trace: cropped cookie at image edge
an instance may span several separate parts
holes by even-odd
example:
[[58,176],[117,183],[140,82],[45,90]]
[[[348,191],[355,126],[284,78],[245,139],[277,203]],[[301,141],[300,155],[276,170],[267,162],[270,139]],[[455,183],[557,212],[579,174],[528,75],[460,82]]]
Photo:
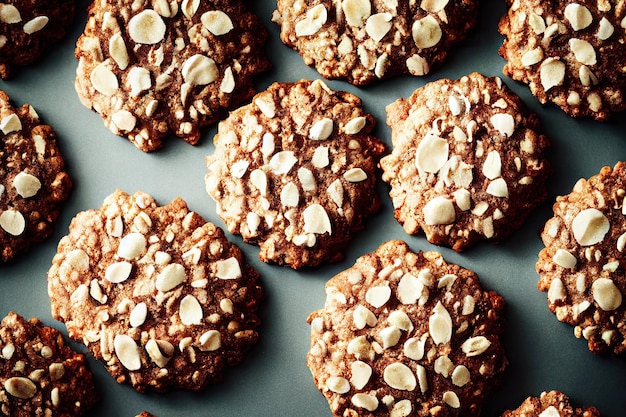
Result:
[[539,397],[528,397],[516,410],[507,410],[501,417],[600,417],[599,411],[594,407],[575,407],[571,405],[569,397],[561,392],[554,390],[547,392],[542,392]]
[[84,344],[96,359],[100,360],[118,383],[128,383],[141,393],[149,389],[160,392],[172,389],[201,390],[222,379],[227,367],[238,364],[245,354],[257,341],[260,322],[257,313],[264,294],[258,273],[246,264],[238,247],[228,241],[222,230],[189,209],[180,197],[165,206],[158,206],[153,198],[142,192],[129,195],[119,190],[106,198],[100,209],[81,212],[71,222],[68,235],[62,238],[48,273],[48,289],[53,317],[66,325],[70,338]]
[[280,38],[284,44],[298,51],[307,65],[314,66],[323,77],[331,79],[343,79],[355,85],[362,85],[403,74],[422,76],[441,65],[454,45],[464,39],[477,22],[478,2],[474,0],[438,0],[408,1],[387,0],[383,1],[355,0],[305,2],[304,0],[278,0],[272,20],[280,26]]
[[547,293],[548,306],[559,321],[573,325],[575,337],[586,339],[590,351],[597,353],[610,351],[622,355],[626,350],[626,305],[622,302],[626,291],[625,256],[626,238],[626,163],[618,162],[613,168],[606,166],[599,173],[587,179],[580,179],[569,194],[557,197],[553,207],[554,216],[546,222],[541,234],[544,247],[539,253],[535,268],[540,277],[538,289]]
[[14,312],[9,312],[0,324],[0,414],[15,417],[45,416],[72,417],[84,414],[100,400],[95,388],[93,376],[87,364],[85,355],[75,352],[67,345],[61,333],[54,328],[46,326],[37,318],[25,319]]
[[307,356],[307,363],[317,387],[328,400],[333,416],[415,416],[422,417],[479,416],[484,403],[492,389],[499,386],[501,377],[508,363],[499,337],[504,331],[504,299],[495,292],[483,290],[479,278],[474,272],[446,262],[438,252],[412,252],[404,241],[387,241],[372,253],[360,257],[352,267],[338,274],[327,282],[325,308],[314,312],[308,318],[311,328],[310,349]]
[[546,181],[552,170],[546,155],[550,142],[542,133],[538,116],[528,110],[520,98],[497,77],[487,77],[475,72],[456,80],[443,79],[429,83],[415,90],[410,97],[399,99],[387,106],[387,122],[392,130],[392,152],[381,159],[382,179],[390,185],[389,193],[394,209],[394,215],[409,235],[424,232],[429,242],[450,247],[456,251],[462,251],[482,240],[500,242],[521,226],[533,209],[547,198]]
[[255,91],[252,84],[254,76],[269,69],[270,65],[263,51],[268,36],[267,31],[256,15],[249,13],[241,0],[223,0],[208,2],[186,0],[182,2],[153,2],[154,8],[145,5],[137,9],[135,0],[116,1],[96,0],[89,8],[89,17],[83,35],[78,39],[75,52],[78,63],[75,82],[75,87],[81,102],[101,115],[106,127],[117,135],[125,137],[141,150],[148,152],[163,147],[162,139],[173,134],[194,145],[200,140],[200,128],[215,123],[224,113],[251,98]]
[[215,150],[206,160],[209,172],[206,176],[206,190],[216,203],[217,213],[231,233],[240,234],[246,242],[258,245],[260,249],[259,257],[262,261],[285,265],[295,269],[343,260],[343,252],[356,232],[364,228],[366,219],[380,208],[380,200],[376,191],[376,163],[385,150],[384,144],[370,133],[376,124],[374,118],[362,110],[360,98],[351,93],[331,90],[322,80],[301,80],[294,83],[275,83],[254,97],[252,103],[232,112],[228,118],[220,123],[214,140]]
[[61,206],[68,197],[72,188],[72,182],[69,175],[65,170],[65,164],[57,143],[57,137],[52,127],[42,123],[35,109],[27,103],[16,109],[7,94],[0,90],[0,179],[0,264],[8,262],[29,250],[33,244],[41,242],[50,236],[61,211]]

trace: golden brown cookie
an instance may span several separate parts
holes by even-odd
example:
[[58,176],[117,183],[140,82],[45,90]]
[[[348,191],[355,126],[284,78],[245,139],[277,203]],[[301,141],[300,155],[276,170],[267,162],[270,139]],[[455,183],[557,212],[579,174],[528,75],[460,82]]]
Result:
[[568,396],[558,391],[553,390],[548,392],[542,392],[539,397],[528,397],[516,410],[507,410],[501,417],[600,417],[599,411],[594,407],[575,407],[571,405]]

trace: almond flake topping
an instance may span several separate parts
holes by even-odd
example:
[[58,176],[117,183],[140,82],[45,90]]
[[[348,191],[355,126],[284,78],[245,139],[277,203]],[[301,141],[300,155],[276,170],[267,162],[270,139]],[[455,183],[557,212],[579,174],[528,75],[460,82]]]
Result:
[[93,86],[97,91],[106,96],[112,96],[119,89],[119,84],[116,76],[108,67],[107,61],[101,63],[93,69],[90,75],[90,81]]
[[132,269],[132,264],[125,261],[114,263],[108,266],[105,272],[105,279],[110,282],[115,283],[120,283],[126,281],[129,277],[131,273]]
[[221,336],[218,330],[209,330],[201,335],[199,340],[200,346],[200,350],[205,351],[214,351],[218,350],[221,346]]
[[334,128],[334,124],[333,119],[329,118],[324,118],[314,123],[309,132],[309,139],[322,141],[328,139],[332,133]]
[[326,384],[329,390],[339,394],[343,394],[347,393],[350,389],[350,384],[348,380],[342,377],[336,376],[332,376],[327,379]]
[[458,365],[454,370],[451,377],[453,384],[459,387],[463,387],[465,385],[469,382],[471,378],[470,373],[467,367],[463,365]]
[[13,185],[20,196],[24,198],[29,198],[35,196],[41,188],[41,184],[40,180],[36,177],[30,174],[28,174],[22,171],[16,175],[13,181]]
[[344,173],[343,176],[348,182],[355,183],[361,182],[367,179],[367,174],[363,169],[359,168],[352,168]]
[[330,236],[332,233],[331,223],[327,213],[323,206],[316,204],[312,204],[305,209],[303,213],[304,223],[304,233],[323,234],[327,232]]
[[581,5],[577,3],[572,3],[565,6],[564,14],[566,18],[570,23],[574,31],[578,31],[587,28],[593,21],[593,17],[590,11],[586,7]]
[[366,32],[371,38],[377,42],[381,41],[389,31],[393,25],[392,20],[393,16],[390,13],[387,12],[383,13],[379,13],[372,15],[367,19],[366,26]]
[[486,192],[496,197],[507,198],[509,197],[508,187],[505,180],[502,178],[497,178],[490,183],[487,188]]
[[37,16],[24,24],[23,29],[24,32],[29,35],[37,32],[41,30],[48,24],[49,20],[48,16]]
[[19,11],[14,5],[10,4],[0,4],[0,21],[4,23],[9,24],[18,23],[22,21],[22,19]]
[[403,351],[406,356],[411,359],[416,360],[421,360],[424,356],[424,352],[426,340],[422,338],[420,339],[414,337],[406,340],[404,344]]
[[109,53],[120,69],[125,70],[130,62],[128,53],[126,45],[121,33],[118,32],[111,36],[109,40]]
[[18,131],[22,129],[22,125],[21,121],[15,112],[11,114],[4,117],[0,122],[0,129],[3,134],[7,135],[10,133]]
[[422,0],[420,7],[424,10],[431,13],[438,13],[444,9],[448,4],[450,0]]
[[296,23],[295,28],[296,36],[309,36],[314,34],[318,32],[327,21],[327,10],[323,4],[319,4],[311,8],[306,14],[306,18]]
[[552,258],[554,263],[564,268],[570,269],[575,267],[577,263],[577,258],[565,249],[558,249]]
[[293,151],[280,151],[273,155],[269,163],[269,165],[273,172],[278,175],[287,174],[292,168],[299,159],[295,156]]
[[416,46],[420,49],[425,49],[430,48],[438,44],[442,37],[442,31],[440,26],[436,19],[430,15],[414,22],[412,29],[412,36]]
[[192,295],[188,294],[181,300],[179,313],[182,323],[188,326],[192,325],[201,324],[203,317],[203,311],[202,307],[197,299]]
[[362,27],[365,21],[370,17],[371,13],[371,5],[370,0],[342,0],[342,8],[346,18],[348,25],[358,27]]
[[127,335],[117,334],[114,339],[114,347],[115,353],[122,365],[127,369],[131,371],[138,371],[141,367],[141,358],[139,348],[133,339]]
[[444,393],[442,398],[444,402],[448,405],[453,408],[459,408],[460,406],[460,401],[457,395],[457,394],[452,391],[448,391]]
[[163,40],[166,32],[166,26],[161,17],[157,12],[151,9],[146,9],[131,18],[128,24],[128,31],[130,36],[133,41],[139,44],[155,44]]
[[482,172],[488,179],[493,180],[501,176],[501,160],[500,155],[497,151],[493,150],[488,153],[484,163],[483,164]]
[[597,59],[595,50],[592,45],[588,42],[580,39],[573,38],[569,40],[569,45],[576,58],[577,61],[583,64],[588,65],[594,65],[597,63]]
[[551,406],[547,408],[541,413],[540,413],[538,417],[561,417],[561,415],[557,408],[555,406]]
[[212,34],[216,36],[220,36],[228,33],[235,28],[234,27],[233,23],[229,16],[225,13],[218,10],[210,11],[205,13],[201,16],[201,20],[205,28],[209,30]]
[[131,327],[136,328],[144,324],[147,317],[147,307],[146,303],[142,302],[134,307],[130,314],[129,321]]
[[607,311],[612,311],[618,308],[622,303],[622,295],[619,289],[611,279],[605,278],[599,278],[593,282],[592,287],[593,298],[602,310]]
[[599,39],[604,41],[608,39],[613,35],[614,31],[614,27],[606,17],[603,17],[600,21],[599,27],[598,31],[596,35]]
[[434,308],[433,313],[429,318],[429,333],[436,345],[448,343],[451,339],[452,333],[452,323],[451,316],[441,302],[438,302]]
[[373,395],[364,393],[357,393],[351,397],[351,402],[354,406],[358,407],[363,408],[369,411],[375,411],[377,408],[379,403],[377,398]]
[[4,230],[11,235],[16,236],[21,235],[24,231],[26,227],[26,222],[24,217],[19,211],[12,209],[8,209],[0,214],[0,227]]
[[429,201],[424,207],[423,210],[424,220],[427,225],[440,225],[453,223],[456,219],[456,214],[453,202],[444,196],[438,196]]
[[590,246],[602,241],[610,228],[609,222],[602,212],[594,208],[590,208],[582,211],[576,215],[572,222],[572,230],[575,238],[578,243],[583,246]]
[[153,362],[158,366],[162,368],[166,366],[171,359],[174,352],[174,346],[170,343],[166,341],[162,340],[157,340],[151,339],[145,344],[145,349],[148,354]]
[[300,198],[299,194],[299,190],[297,186],[293,182],[289,182],[282,189],[280,194],[280,198],[282,206],[287,207],[297,207]]
[[204,55],[196,54],[187,59],[182,66],[181,71],[184,81],[192,85],[207,85],[218,79],[218,69],[214,60]]
[[221,260],[216,262],[216,272],[215,274],[217,278],[226,280],[229,279],[238,279],[242,277],[242,273],[240,265],[238,260],[234,257],[227,258],[229,259]]
[[359,305],[354,309],[352,314],[353,322],[356,328],[360,330],[367,326],[372,327],[376,325],[377,319],[375,315],[367,308],[361,305]]
[[175,263],[166,266],[159,274],[156,279],[155,285],[156,289],[162,292],[166,292],[170,291],[178,286],[183,283],[186,279],[186,273],[184,268],[182,265]]
[[401,363],[393,363],[387,366],[383,372],[383,378],[390,387],[401,390],[412,391],[417,387],[417,381],[415,376],[409,367]]
[[367,363],[360,361],[356,361],[351,364],[351,374],[350,383],[358,390],[362,390],[369,381],[373,372],[371,367]]
[[555,57],[550,57],[543,62],[540,67],[540,77],[542,85],[545,91],[547,91],[556,86],[560,86],[563,82],[565,75],[565,64]]
[[120,241],[117,253],[118,256],[124,259],[131,260],[135,260],[140,258],[146,251],[147,241],[144,235],[140,233],[130,233],[123,237]]
[[37,387],[30,379],[23,377],[11,377],[4,382],[4,387],[7,392],[12,396],[21,399],[28,399],[33,398],[37,391]]
[[544,57],[543,51],[539,46],[526,52],[522,55],[521,60],[522,65],[529,67],[538,63],[542,61]]
[[181,7],[184,16],[188,18],[188,19],[192,19],[195,15],[198,9],[200,4],[200,0],[183,0]]
[[472,337],[466,340],[461,346],[462,351],[469,357],[477,356],[483,353],[490,347],[491,343],[486,337],[482,336],[475,336],[477,337]]
[[382,307],[384,305],[389,301],[391,294],[391,289],[388,284],[383,286],[378,286],[370,288],[366,293],[365,298],[367,302],[371,305],[376,308]]
[[417,169],[423,172],[434,173],[439,171],[444,165],[448,159],[449,153],[449,147],[448,143],[445,139],[429,133],[420,141],[415,154],[415,162]]
[[311,160],[312,164],[317,168],[323,168],[327,167],[330,163],[329,156],[329,151],[328,147],[318,147],[314,152],[314,154]]
[[[367,117],[361,116],[350,120],[344,127],[345,133],[351,135],[355,135],[359,133],[365,126],[367,122]],[[368,3],[369,5],[369,0]]]

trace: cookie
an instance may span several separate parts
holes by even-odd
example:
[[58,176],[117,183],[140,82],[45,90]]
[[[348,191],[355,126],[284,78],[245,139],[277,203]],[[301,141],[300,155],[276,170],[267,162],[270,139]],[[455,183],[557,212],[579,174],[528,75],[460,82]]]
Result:
[[257,329],[260,323],[257,313],[263,294],[259,274],[245,263],[241,251],[227,240],[222,231],[188,208],[179,197],[166,206],[158,206],[153,198],[142,192],[129,195],[119,190],[106,198],[101,208],[79,213],[72,221],[68,235],[62,238],[48,274],[48,289],[53,317],[65,323],[71,338],[83,343],[96,358],[102,361],[118,383],[128,383],[141,393],[149,388],[160,393],[169,389],[203,390],[210,383],[220,381],[227,367],[239,363],[248,349],[259,339]]
[[573,407],[570,403],[569,397],[561,392],[553,390],[549,392],[542,392],[539,397],[528,397],[516,410],[507,410],[501,417],[600,417],[599,411],[594,407]]
[[504,326],[504,299],[496,293],[483,290],[475,272],[448,263],[436,252],[412,252],[406,242],[389,240],[372,253],[359,257],[354,266],[338,274],[327,282],[325,307],[309,315],[308,321],[311,325],[311,345],[307,357],[307,364],[318,388],[326,397],[335,416],[479,416],[484,401],[493,387],[498,385],[507,362],[500,339]]
[[499,22],[499,31],[506,37],[498,53],[507,61],[503,74],[529,85],[532,94],[542,103],[553,102],[569,115],[575,117],[589,117],[599,120],[607,120],[612,112],[626,111],[626,7],[623,1],[578,0],[574,2],[531,0],[507,0],[509,7],[507,14]]
[[355,85],[363,85],[402,74],[411,74],[415,76],[424,76],[443,62],[454,45],[463,39],[476,24],[478,4],[477,0],[429,0],[417,2],[399,2],[395,0],[374,1],[366,0],[344,0],[340,1],[320,0],[306,2],[302,0],[278,0],[273,19],[280,27],[280,37],[283,43],[299,52],[306,64],[314,66],[319,73],[326,78],[343,79]]
[[457,251],[461,251],[481,240],[500,242],[521,226],[532,210],[547,198],[545,181],[551,171],[546,156],[549,141],[540,131],[540,122],[536,115],[528,111],[523,102],[496,77],[486,77],[476,72],[456,80],[442,79],[419,88],[407,99],[401,98],[387,107],[387,123],[391,126],[393,147],[392,153],[382,159],[383,180],[389,184],[395,216],[407,233],[414,234],[423,231],[431,243],[448,246]]
[[14,312],[9,312],[0,324],[0,415],[17,417],[44,416],[71,417],[85,414],[99,399],[95,389],[93,376],[89,369],[84,355],[73,351],[65,342],[60,332],[53,328],[46,326],[37,318],[32,318],[28,321]]
[[322,81],[301,80],[294,83],[274,83],[265,91],[255,96],[252,103],[233,112],[218,127],[218,132],[214,139],[215,152],[206,158],[209,171],[206,177],[206,189],[216,203],[217,212],[231,233],[240,234],[245,241],[260,246],[260,260],[289,266],[295,269],[341,260],[345,249],[354,232],[363,228],[367,217],[379,209],[380,201],[376,192],[376,166],[378,158],[384,151],[384,144],[370,134],[375,124],[373,117],[362,110],[360,99],[351,93],[333,91]]
[[605,167],[597,174],[588,179],[580,179],[569,194],[557,197],[553,208],[554,216],[546,222],[541,235],[544,247],[539,253],[536,269],[540,277],[538,288],[547,293],[548,305],[559,321],[573,325],[576,337],[587,339],[589,350],[595,353],[610,351],[620,354],[626,352],[626,303],[622,303],[626,288],[626,259],[624,255],[626,244],[626,163],[620,162],[613,167]]
[[155,417],[154,415],[145,411],[143,411],[138,415],[135,417]]
[[141,150],[148,152],[161,147],[163,138],[173,134],[194,145],[200,140],[200,128],[215,123],[226,110],[246,101],[254,95],[253,76],[270,68],[264,53],[264,46],[268,36],[266,29],[255,15],[249,12],[241,0],[225,0],[202,2],[196,0],[139,2],[132,0],[115,1],[106,0],[94,2],[89,9],[89,17],[83,34],[78,40],[75,52],[78,62],[75,86],[82,103],[100,114],[107,128],[117,135],[125,137]]
[[60,212],[62,203],[67,199],[72,187],[72,182],[64,166],[64,161],[57,144],[56,135],[51,127],[42,123],[34,108],[28,104],[15,108],[6,93],[0,91],[0,176],[0,264],[7,262],[29,249],[32,243],[40,242],[50,236]]
[[41,56],[55,43],[64,37],[74,18],[75,0],[11,0],[10,2],[0,4],[0,78],[7,79],[11,74],[12,69],[17,66],[23,66],[31,64]]

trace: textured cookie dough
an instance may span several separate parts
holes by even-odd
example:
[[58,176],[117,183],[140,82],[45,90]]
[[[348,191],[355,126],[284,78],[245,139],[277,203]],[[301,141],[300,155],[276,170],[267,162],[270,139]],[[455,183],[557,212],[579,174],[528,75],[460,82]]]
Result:
[[351,93],[333,91],[322,81],[301,80],[295,83],[275,83],[254,98],[252,103],[231,113],[228,119],[220,123],[214,140],[215,152],[207,157],[209,172],[206,177],[207,192],[216,202],[217,212],[231,233],[241,234],[245,241],[260,246],[260,260],[291,266],[295,269],[341,260],[345,248],[355,232],[363,228],[367,217],[379,209],[380,201],[376,192],[376,164],[385,147],[371,132],[375,124],[373,117],[362,110],[360,99]]
[[72,417],[85,414],[99,399],[95,389],[93,377],[87,365],[84,355],[73,351],[65,342],[61,333],[51,327],[45,326],[36,318],[27,320],[12,311],[0,322],[0,415],[15,417],[48,416],[61,417]]
[[539,131],[539,121],[536,115],[528,111],[521,100],[496,77],[486,77],[476,72],[456,80],[442,79],[419,88],[407,99],[402,98],[387,106],[387,123],[391,126],[393,147],[391,154],[381,159],[382,177],[391,187],[390,192],[395,216],[407,233],[414,234],[423,231],[431,243],[449,246],[458,252],[481,240],[501,241],[522,225],[533,208],[547,198],[545,182],[550,170],[545,154],[550,142]]
[[464,38],[477,22],[478,1],[474,0],[423,0],[419,1],[375,0],[318,0],[314,1],[294,0],[278,0],[273,19],[280,27],[280,36],[283,43],[297,50],[307,65],[313,65],[323,77],[344,79],[355,85],[364,85],[380,79],[405,74],[423,76],[442,63],[453,46]]
[[383,244],[374,252],[358,259],[354,266],[338,274],[326,283],[326,300],[324,308],[311,314],[308,320],[311,325],[311,345],[306,359],[317,386],[326,397],[335,416],[415,416],[422,417],[479,416],[484,400],[498,383],[507,363],[499,337],[503,330],[504,299],[496,293],[483,291],[477,274],[447,262],[437,252],[413,253],[403,241],[390,241]]
[[599,411],[594,407],[573,407],[570,403],[568,396],[558,391],[554,391],[547,392],[542,392],[539,397],[528,397],[517,409],[506,411],[501,417],[600,417]]
[[161,0],[157,1],[137,0],[97,0],[89,7],[89,18],[83,34],[78,40],[75,52],[78,62],[75,86],[82,103],[100,114],[107,128],[117,135],[126,137],[138,148],[147,152],[161,147],[163,138],[173,133],[193,145],[199,141],[201,127],[215,123],[226,110],[246,101],[255,93],[251,78],[270,67],[264,53],[267,31],[256,16],[249,12],[240,0],[223,0],[207,2],[196,0]]
[[162,208],[147,194],[138,192],[131,196],[119,191],[106,198],[100,209],[81,212],[72,221],[68,235],[62,238],[48,274],[48,289],[53,317],[65,323],[71,338],[83,343],[94,356],[103,362],[118,383],[128,383],[141,392],[151,388],[159,392],[174,388],[200,390],[221,379],[226,367],[238,364],[247,350],[257,341],[260,321],[256,313],[264,294],[258,274],[244,262],[241,250],[227,240],[223,231],[188,209],[184,201],[178,198]]
[[14,67],[32,64],[54,44],[64,37],[74,18],[75,0],[12,0],[7,2],[0,3],[0,78],[5,79],[9,78]]
[[51,127],[42,123],[35,109],[27,104],[15,109],[6,93],[0,91],[0,264],[7,262],[29,249],[32,243],[44,241],[51,234],[63,203],[68,197],[72,187],[72,182],[64,167],[64,161],[57,145],[55,133]]
[[610,351],[620,354],[626,352],[626,304],[622,302],[626,290],[626,259],[624,255],[626,244],[626,164],[619,162],[613,167],[604,167],[596,176],[578,181],[570,194],[558,197],[553,207],[554,215],[545,225],[541,235],[545,248],[540,251],[535,268],[541,277],[537,288],[547,293],[549,310],[556,314],[558,320],[573,325],[575,335],[588,341],[589,350],[595,353]]
[[625,1],[603,0],[553,1],[533,0],[506,0],[510,7],[507,14],[500,20],[499,31],[506,37],[499,53],[508,61],[503,70],[505,75],[529,85],[531,91],[541,103],[553,102],[573,117],[586,116],[601,120],[607,120],[611,113],[626,110],[626,5]]

